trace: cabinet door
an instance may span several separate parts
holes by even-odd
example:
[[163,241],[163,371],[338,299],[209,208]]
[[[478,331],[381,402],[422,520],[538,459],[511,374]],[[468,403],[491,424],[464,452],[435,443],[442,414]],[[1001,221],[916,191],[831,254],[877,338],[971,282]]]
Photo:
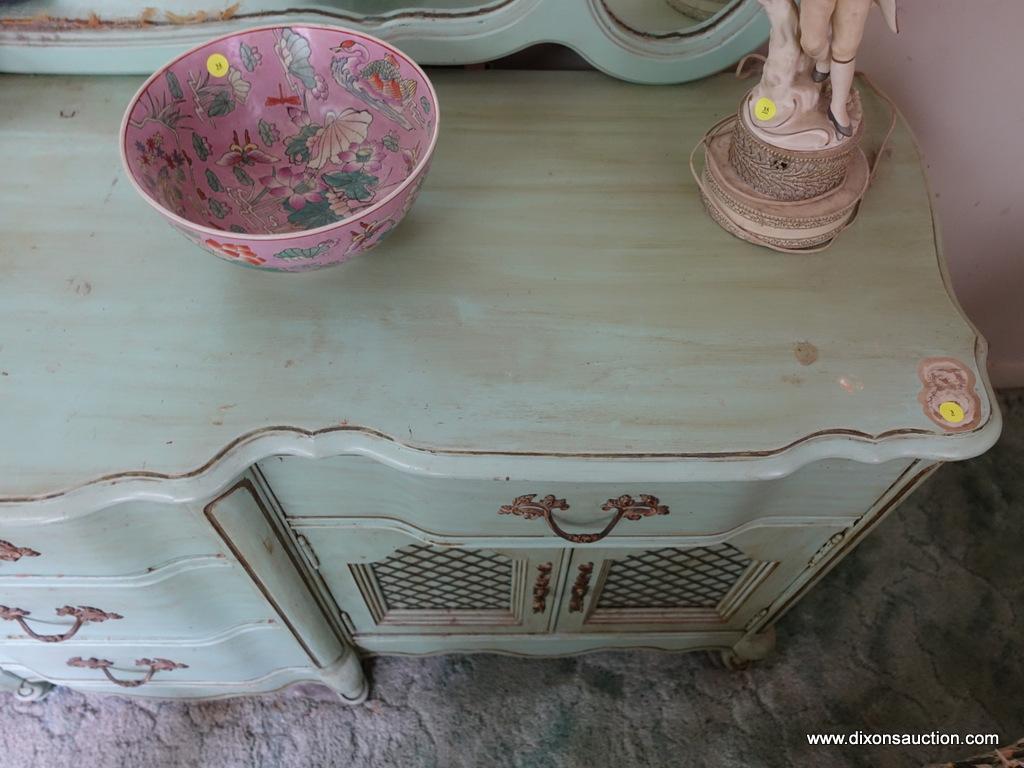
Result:
[[322,576],[342,612],[347,616],[353,635],[442,633],[447,635],[493,633],[532,633],[548,631],[553,612],[562,552],[556,549],[483,549],[468,544],[437,546],[396,530],[355,528],[339,525],[326,528],[297,529],[308,541]]
[[556,631],[581,633],[741,630],[787,588],[809,564],[817,551],[839,529],[817,526],[768,526],[746,530],[727,538],[717,537],[657,548],[577,548],[573,552],[565,579],[566,585],[560,603]]

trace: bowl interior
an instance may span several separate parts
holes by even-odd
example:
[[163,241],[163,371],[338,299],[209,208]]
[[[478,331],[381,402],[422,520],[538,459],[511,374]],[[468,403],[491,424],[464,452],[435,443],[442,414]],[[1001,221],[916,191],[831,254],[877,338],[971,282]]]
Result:
[[226,231],[262,235],[296,232],[334,224],[384,200],[401,188],[429,148],[436,129],[436,105],[426,77],[406,56],[378,40],[337,28],[295,26],[252,30],[214,41],[182,56],[151,78],[130,109],[123,138],[127,168],[152,201],[191,223]]

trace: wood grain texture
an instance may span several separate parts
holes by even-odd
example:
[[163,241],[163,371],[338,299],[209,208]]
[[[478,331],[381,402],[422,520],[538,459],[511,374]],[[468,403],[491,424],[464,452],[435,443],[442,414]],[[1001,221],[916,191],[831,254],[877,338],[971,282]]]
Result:
[[[0,78],[3,102],[19,106],[0,112],[0,161],[13,182],[0,189],[4,236],[0,244],[0,498],[13,503],[95,482],[104,503],[137,495],[171,498],[213,493],[258,458],[275,453],[367,453],[402,468],[451,476],[606,479],[638,473],[667,480],[781,475],[815,459],[839,456],[874,462],[900,457],[963,459],[988,449],[1001,427],[984,372],[985,344],[961,315],[944,282],[920,160],[902,121],[857,222],[822,256],[773,254],[727,236],[704,214],[684,160],[706,127],[733,110],[745,86],[725,76],[682,87],[647,88],[615,82],[595,73],[435,72],[446,121],[422,199],[385,246],[338,269],[302,275],[260,274],[217,261],[184,241],[129,189],[116,158],[116,127],[138,78]],[[955,357],[976,373],[983,391],[981,425],[969,433],[948,436],[926,416],[919,402],[918,363],[930,356]],[[866,93],[871,150],[885,121],[877,99]]]

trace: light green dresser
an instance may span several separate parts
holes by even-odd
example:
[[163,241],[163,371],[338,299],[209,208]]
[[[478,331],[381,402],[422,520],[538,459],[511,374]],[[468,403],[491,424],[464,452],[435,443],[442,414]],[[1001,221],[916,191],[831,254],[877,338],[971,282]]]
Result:
[[[140,78],[0,76],[0,161],[9,181],[0,191],[0,663],[2,684],[30,699],[54,683],[86,690],[169,697],[210,697],[269,691],[297,682],[325,682],[351,703],[367,695],[357,656],[368,653],[495,652],[544,655],[633,647],[719,651],[730,665],[764,657],[773,644],[772,624],[941,463],[979,455],[997,440],[1001,424],[985,372],[985,344],[950,296],[918,154],[902,122],[856,223],[823,255],[787,257],[731,239],[704,214],[685,160],[705,129],[733,110],[745,86],[726,76],[661,89],[626,84],[597,73],[434,71],[446,122],[421,200],[385,246],[338,269],[299,275],[267,275],[218,261],[189,245],[145,207],[122,177],[115,144],[119,116]],[[880,139],[884,111],[868,92],[869,151]]]

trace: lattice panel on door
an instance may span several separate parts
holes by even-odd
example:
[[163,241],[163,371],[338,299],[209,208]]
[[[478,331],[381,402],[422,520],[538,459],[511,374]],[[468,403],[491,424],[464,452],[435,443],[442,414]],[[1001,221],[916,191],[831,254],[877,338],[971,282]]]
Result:
[[510,610],[512,599],[512,560],[502,555],[478,550],[438,548],[427,545],[410,545],[397,550],[388,558],[370,565],[387,610]]
[[598,600],[596,609],[648,609],[715,608],[750,568],[752,560],[730,544],[722,544],[709,547],[687,549],[671,548],[647,551],[610,563]]

